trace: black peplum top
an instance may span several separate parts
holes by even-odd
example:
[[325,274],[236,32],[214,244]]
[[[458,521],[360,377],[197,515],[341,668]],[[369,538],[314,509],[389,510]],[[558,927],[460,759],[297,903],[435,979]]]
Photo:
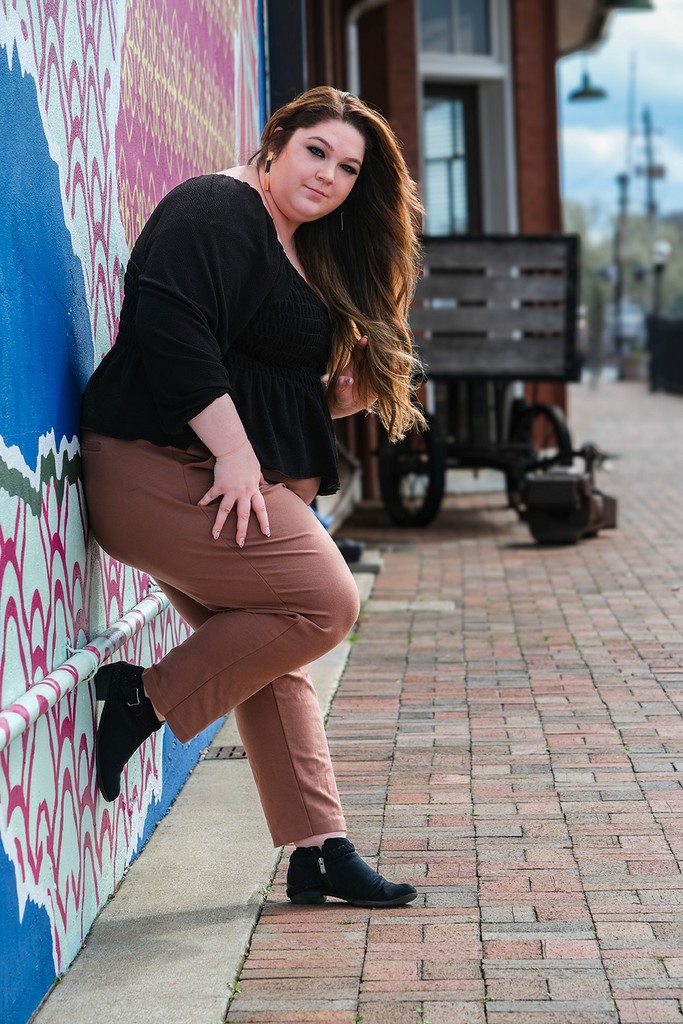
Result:
[[257,192],[246,183],[218,173],[194,178],[176,187],[158,204],[134,246],[125,274],[124,297],[116,342],[93,373],[83,396],[81,427],[122,439],[141,439],[185,449],[198,440],[187,422],[224,393],[232,397],[265,475],[269,469],[293,478],[321,477],[320,494],[333,494],[339,487],[336,442],[321,380],[330,357],[332,330],[326,306],[286,258],[270,216]]

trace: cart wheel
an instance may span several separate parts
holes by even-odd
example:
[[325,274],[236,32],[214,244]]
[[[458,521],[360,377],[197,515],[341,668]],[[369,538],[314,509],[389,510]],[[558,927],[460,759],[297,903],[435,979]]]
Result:
[[391,443],[385,438],[379,450],[379,480],[381,494],[387,513],[400,526],[425,526],[430,524],[438,513],[444,492],[446,465],[444,445],[435,422],[432,417],[426,416],[430,428],[426,432],[415,431],[399,442]]
[[510,429],[510,445],[519,447],[519,455],[512,470],[506,471],[506,486],[509,505],[519,511],[522,505],[522,486],[526,473],[540,469],[547,469],[554,465],[573,465],[573,452],[570,432],[563,412],[558,406],[543,404],[534,404],[529,406],[524,406],[513,417]]

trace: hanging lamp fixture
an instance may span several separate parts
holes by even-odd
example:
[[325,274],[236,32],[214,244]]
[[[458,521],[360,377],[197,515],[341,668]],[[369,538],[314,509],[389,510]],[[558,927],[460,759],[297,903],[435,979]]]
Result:
[[580,86],[572,91],[568,97],[570,102],[581,102],[599,100],[607,98],[607,93],[605,89],[592,83],[588,73],[584,68],[581,78],[581,82]]

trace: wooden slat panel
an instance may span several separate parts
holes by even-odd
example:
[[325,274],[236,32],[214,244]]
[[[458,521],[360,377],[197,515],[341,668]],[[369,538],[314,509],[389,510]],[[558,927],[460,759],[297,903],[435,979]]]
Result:
[[474,269],[481,268],[506,268],[512,266],[522,268],[556,269],[565,270],[568,260],[568,246],[563,240],[536,240],[534,244],[517,240],[478,239],[469,241],[448,238],[443,240],[431,240],[426,243],[424,249],[424,261],[426,265],[442,268],[450,267]]
[[550,339],[526,339],[521,343],[509,338],[502,339],[456,338],[441,337],[417,341],[420,356],[426,364],[428,375],[503,377],[541,377],[556,378],[565,376],[565,349],[564,338]]
[[565,323],[565,312],[563,308],[543,307],[533,308],[529,307],[513,308],[460,307],[447,309],[423,308],[416,307],[410,310],[410,324],[413,331],[454,332],[511,333],[516,331],[531,332],[564,333]]
[[[554,379],[565,380],[576,372],[573,359],[577,240],[569,236],[467,236],[424,239],[425,276],[420,280],[410,318],[419,349],[431,377],[468,379],[481,377]],[[457,300],[443,307],[448,298]]]
[[504,302],[516,299],[520,301],[565,301],[567,284],[565,277],[557,275],[516,277],[480,275],[446,274],[437,273],[422,277],[417,285],[416,301],[431,298],[455,298],[459,300],[474,301]]

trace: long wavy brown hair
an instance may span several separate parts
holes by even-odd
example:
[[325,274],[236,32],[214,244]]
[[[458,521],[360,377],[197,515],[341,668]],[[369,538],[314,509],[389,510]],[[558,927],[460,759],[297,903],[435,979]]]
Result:
[[354,126],[365,140],[365,156],[358,178],[343,204],[327,216],[300,225],[294,235],[297,255],[312,286],[319,292],[330,312],[334,334],[328,386],[332,387],[362,334],[369,339],[361,358],[358,384],[361,396],[377,396],[373,406],[392,441],[402,437],[416,426],[425,427],[423,415],[415,400],[415,389],[424,376],[408,324],[408,312],[422,264],[419,240],[423,209],[393,131],[384,118],[354,95],[325,86],[311,89],[276,111],[265,125],[260,148],[250,161],[262,168],[269,153],[276,159],[296,129],[311,127],[327,120],[338,120]]

